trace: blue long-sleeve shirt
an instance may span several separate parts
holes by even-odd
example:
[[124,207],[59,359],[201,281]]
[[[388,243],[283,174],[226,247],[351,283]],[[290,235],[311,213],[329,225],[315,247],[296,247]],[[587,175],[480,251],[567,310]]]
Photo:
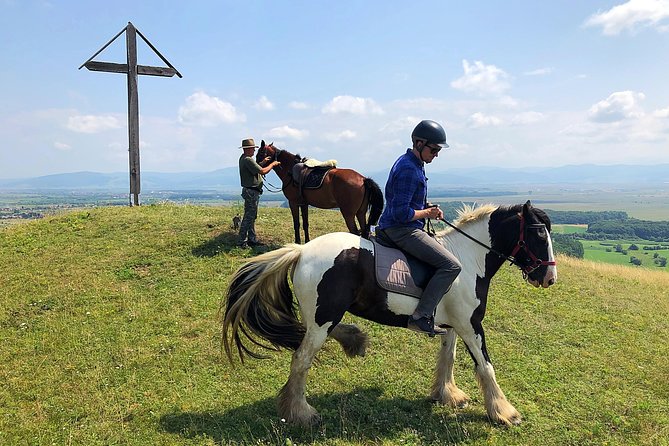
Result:
[[411,149],[407,149],[406,153],[399,158],[391,168],[385,188],[386,206],[379,221],[378,228],[383,229],[398,226],[414,227],[422,229],[425,223],[423,219],[412,221],[416,210],[424,209],[427,195],[427,181],[424,169],[424,163],[413,154]]

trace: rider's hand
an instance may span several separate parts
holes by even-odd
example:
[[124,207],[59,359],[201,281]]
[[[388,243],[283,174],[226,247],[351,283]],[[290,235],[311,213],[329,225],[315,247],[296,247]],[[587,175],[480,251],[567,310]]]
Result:
[[280,166],[281,164],[282,163],[278,161],[274,161],[272,164],[274,165],[272,166]]
[[427,218],[434,219],[444,218],[443,217],[443,213],[439,207],[438,206],[434,206],[426,209],[427,213]]
[[266,163],[270,161],[272,159],[270,158],[272,157],[268,156],[264,158],[263,163]]

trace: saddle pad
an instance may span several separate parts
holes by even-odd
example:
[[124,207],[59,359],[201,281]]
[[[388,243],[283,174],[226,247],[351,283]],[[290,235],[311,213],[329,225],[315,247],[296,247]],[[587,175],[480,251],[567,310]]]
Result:
[[325,161],[320,161],[315,159],[309,158],[304,163],[307,167],[311,168],[320,167],[328,167],[332,168],[337,166],[337,161],[333,159],[332,159]]
[[319,167],[310,169],[309,173],[303,181],[302,188],[305,189],[317,189],[321,187],[325,176],[327,172],[332,168],[330,167]]
[[410,269],[405,255],[400,250],[384,246],[380,244],[373,238],[371,238],[374,247],[375,269],[377,283],[382,288],[395,293],[403,294],[418,298],[422,295],[423,290],[416,285],[411,275]]

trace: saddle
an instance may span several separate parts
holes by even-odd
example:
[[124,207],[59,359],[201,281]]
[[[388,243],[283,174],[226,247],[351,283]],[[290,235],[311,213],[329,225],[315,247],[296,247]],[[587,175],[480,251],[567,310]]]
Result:
[[435,268],[413,256],[406,254],[400,250],[383,245],[374,237],[370,237],[374,248],[375,268],[376,280],[378,285],[385,290],[418,298],[420,298],[425,287],[434,274]]
[[303,189],[317,189],[321,187],[325,176],[327,172],[336,166],[337,162],[336,160],[330,160],[323,162],[313,159],[308,159],[303,162],[294,164],[291,172],[292,178],[298,189],[298,202],[301,204],[305,204],[303,193]]

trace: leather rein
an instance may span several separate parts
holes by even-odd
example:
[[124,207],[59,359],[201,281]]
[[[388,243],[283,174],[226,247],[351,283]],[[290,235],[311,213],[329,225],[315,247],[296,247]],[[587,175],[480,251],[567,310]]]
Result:
[[[528,275],[541,266],[551,266],[556,265],[556,261],[551,261],[539,259],[529,248],[525,241],[525,229],[545,229],[546,225],[542,223],[525,225],[525,219],[522,213],[519,213],[520,225],[520,236],[510,255],[507,255],[482,242],[468,234],[450,222],[444,219],[438,219],[469,239],[473,241],[499,257],[504,259],[521,269],[524,275]],[[520,250],[524,251],[532,261],[529,265],[523,266],[519,264],[515,257]]]

